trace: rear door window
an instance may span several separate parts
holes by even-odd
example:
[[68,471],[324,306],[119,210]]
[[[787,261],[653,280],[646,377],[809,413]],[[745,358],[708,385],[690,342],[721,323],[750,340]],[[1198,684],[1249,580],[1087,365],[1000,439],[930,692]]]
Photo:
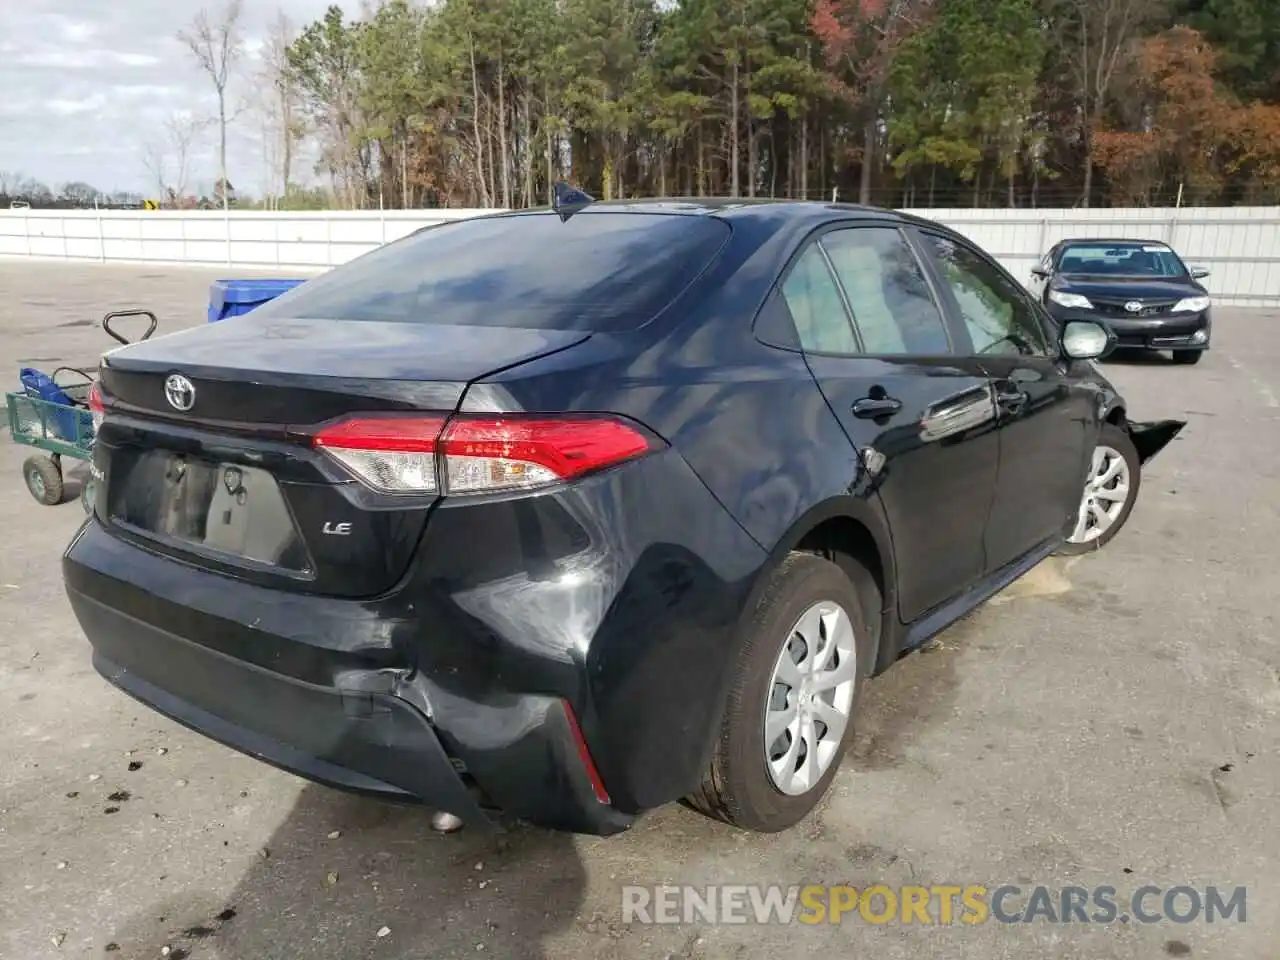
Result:
[[934,301],[922,268],[913,251],[896,228],[862,227],[832,231],[821,239],[851,308],[864,353],[883,356],[904,355],[934,356],[949,354],[950,344],[942,314]]
[[802,349],[813,352],[844,354],[856,354],[859,349],[838,287],[825,257],[817,244],[811,244],[799,257],[781,287],[782,296],[792,316]]
[[254,311],[258,318],[311,318],[595,331],[631,329],[655,317],[709,266],[732,233],[727,223],[715,217],[587,210],[563,222],[552,212],[454,222],[420,231],[311,280]]

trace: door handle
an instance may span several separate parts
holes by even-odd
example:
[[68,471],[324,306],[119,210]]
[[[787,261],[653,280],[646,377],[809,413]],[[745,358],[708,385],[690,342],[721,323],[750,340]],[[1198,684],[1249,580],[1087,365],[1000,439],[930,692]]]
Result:
[[1026,392],[1002,387],[996,390],[995,398],[997,405],[1011,413],[1018,413],[1030,398]]
[[872,419],[897,413],[902,407],[902,401],[885,396],[883,397],[865,397],[858,400],[853,404],[852,411],[854,416],[861,419]]

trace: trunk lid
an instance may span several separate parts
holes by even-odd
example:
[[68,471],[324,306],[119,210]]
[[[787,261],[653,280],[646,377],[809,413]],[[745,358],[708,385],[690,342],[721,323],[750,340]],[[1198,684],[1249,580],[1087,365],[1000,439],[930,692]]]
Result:
[[[491,373],[582,343],[587,332],[384,322],[295,319],[258,322],[248,316],[196,328],[113,351],[103,359],[100,381],[109,413],[95,441],[95,472],[100,480],[95,511],[111,532],[176,559],[235,577],[296,592],[363,598],[389,590],[406,571],[436,497],[384,496],[371,490],[306,441],[315,425],[357,412],[408,411],[455,412],[468,384]],[[174,376],[186,379],[184,390],[165,389]]]
[[[454,410],[469,382],[494,372],[577,344],[588,338],[587,332],[392,322],[297,319],[258,321],[248,317],[181,331],[112,351],[102,359],[101,385],[122,412],[272,432],[269,427],[315,424],[354,410]],[[178,410],[165,396],[165,382],[172,373],[184,375],[194,389],[193,403],[187,411]]]

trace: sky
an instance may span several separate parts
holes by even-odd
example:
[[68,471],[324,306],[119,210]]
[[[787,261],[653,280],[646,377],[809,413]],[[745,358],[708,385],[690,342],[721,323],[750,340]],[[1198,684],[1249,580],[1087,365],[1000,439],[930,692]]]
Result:
[[[143,160],[147,141],[165,142],[164,120],[171,115],[216,116],[216,99],[212,83],[175,36],[204,6],[216,13],[222,0],[0,0],[0,171],[34,177],[54,189],[68,181],[84,181],[102,191],[125,190],[154,195],[158,189]],[[247,52],[231,95],[238,103],[250,88],[244,77],[258,66],[255,54],[278,10],[283,10],[297,28],[321,17],[330,0],[246,0],[243,24]],[[260,195],[265,176],[261,148],[255,144],[261,128],[248,113],[232,127],[228,149],[228,177],[235,187]],[[191,185],[209,190],[217,175],[216,125],[208,128],[193,149]],[[354,14],[357,3],[340,4]]]

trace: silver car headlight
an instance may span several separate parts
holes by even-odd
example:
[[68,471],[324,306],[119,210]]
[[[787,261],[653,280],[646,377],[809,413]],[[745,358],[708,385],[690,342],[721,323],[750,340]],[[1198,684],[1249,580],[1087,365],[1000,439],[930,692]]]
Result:
[[1049,299],[1062,306],[1070,308],[1085,309],[1092,309],[1092,304],[1087,298],[1081,295],[1072,293],[1068,293],[1054,290],[1049,293]]
[[1211,302],[1209,296],[1199,296],[1195,297],[1185,298],[1177,302],[1172,309],[1172,312],[1199,312],[1208,308]]

